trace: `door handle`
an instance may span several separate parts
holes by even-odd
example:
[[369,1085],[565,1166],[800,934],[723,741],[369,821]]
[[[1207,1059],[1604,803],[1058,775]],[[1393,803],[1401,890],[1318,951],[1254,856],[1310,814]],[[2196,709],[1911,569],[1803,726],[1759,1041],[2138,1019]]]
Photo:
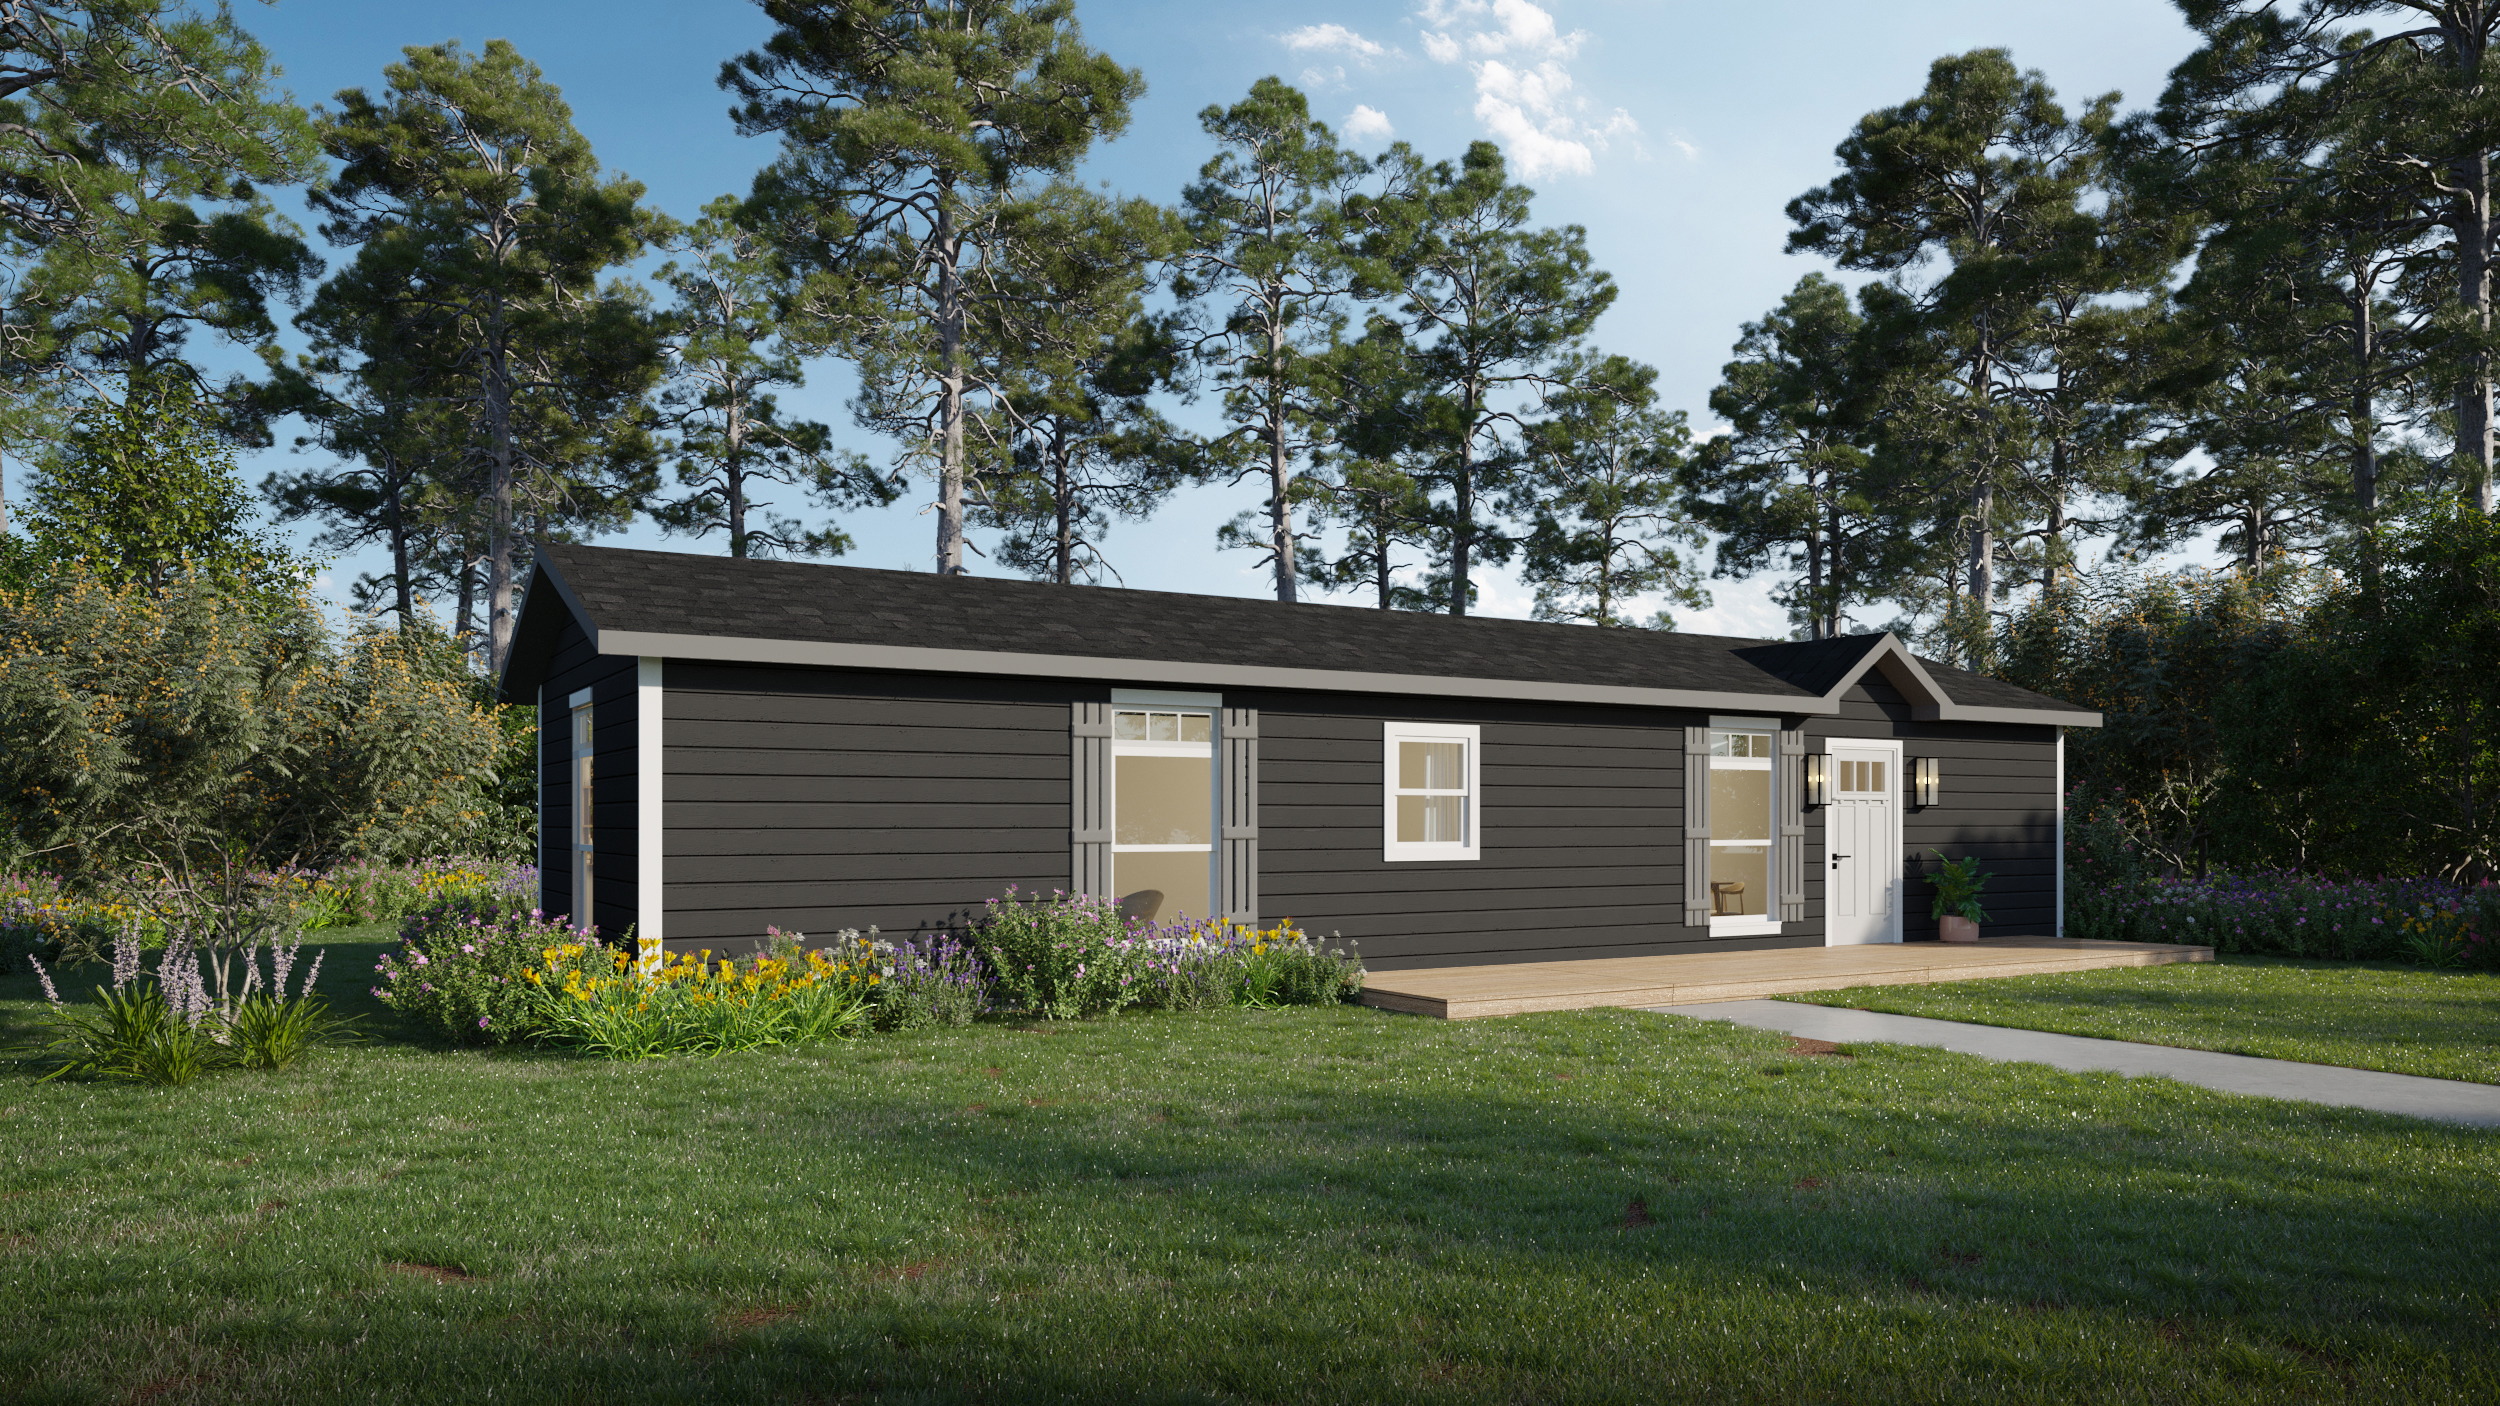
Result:
[[1846,854],[1834,854],[1830,856],[1833,869],[1837,869],[1840,862],[1852,857]]

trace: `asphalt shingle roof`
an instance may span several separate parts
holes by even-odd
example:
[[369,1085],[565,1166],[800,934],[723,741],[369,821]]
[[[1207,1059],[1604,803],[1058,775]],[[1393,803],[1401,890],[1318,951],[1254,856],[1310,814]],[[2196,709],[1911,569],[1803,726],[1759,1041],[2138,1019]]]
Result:
[[[1555,682],[1819,699],[1882,640],[1880,634],[1812,642],[1774,641],[1512,620],[1124,589],[1055,586],[1038,582],[546,543],[537,550],[598,630],[726,638],[854,644],[1546,683]],[[2040,694],[1921,660],[1957,702],[2074,711]]]

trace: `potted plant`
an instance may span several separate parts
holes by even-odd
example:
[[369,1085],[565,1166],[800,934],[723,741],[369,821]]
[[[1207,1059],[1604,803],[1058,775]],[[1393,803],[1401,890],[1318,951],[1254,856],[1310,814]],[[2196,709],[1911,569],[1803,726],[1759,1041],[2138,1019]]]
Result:
[[1978,870],[1978,856],[1968,856],[1958,861],[1947,858],[1941,850],[1931,850],[1941,863],[1939,869],[1927,877],[1937,892],[1931,915],[1939,921],[1939,936],[1945,942],[1974,943],[1978,940],[1979,925],[1987,916],[1977,900],[1991,874]]

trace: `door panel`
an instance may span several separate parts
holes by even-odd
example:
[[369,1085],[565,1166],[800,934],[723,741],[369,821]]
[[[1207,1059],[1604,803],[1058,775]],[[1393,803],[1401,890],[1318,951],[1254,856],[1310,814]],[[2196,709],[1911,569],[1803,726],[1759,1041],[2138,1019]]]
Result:
[[1902,887],[1899,830],[1899,756],[1895,750],[1835,746],[1830,754],[1834,791],[1825,816],[1826,945],[1900,942],[1900,891]]

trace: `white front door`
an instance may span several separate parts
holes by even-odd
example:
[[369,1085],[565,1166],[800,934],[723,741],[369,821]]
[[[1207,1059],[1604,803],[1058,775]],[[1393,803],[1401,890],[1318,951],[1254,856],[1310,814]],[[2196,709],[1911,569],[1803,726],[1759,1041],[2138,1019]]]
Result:
[[1897,743],[1833,743],[1830,748],[1829,768],[1832,798],[1825,815],[1826,945],[1901,942],[1901,907],[1905,885],[1900,849],[1900,755]]

